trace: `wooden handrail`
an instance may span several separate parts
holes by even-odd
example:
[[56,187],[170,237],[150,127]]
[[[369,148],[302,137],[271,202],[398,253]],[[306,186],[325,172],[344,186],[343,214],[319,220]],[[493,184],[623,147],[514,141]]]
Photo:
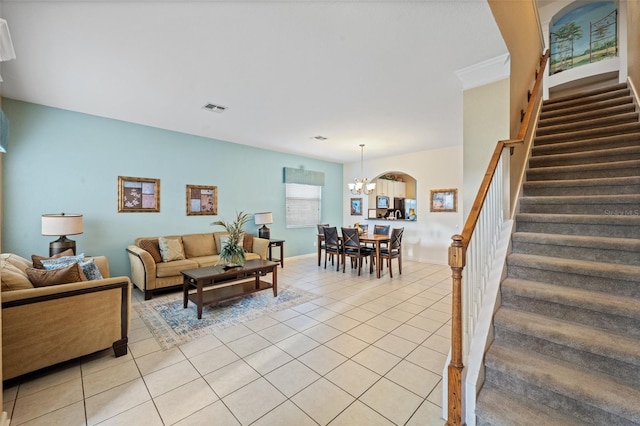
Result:
[[529,98],[528,104],[516,139],[511,139],[499,141],[496,146],[461,234],[452,235],[453,241],[448,252],[448,262],[452,272],[452,324],[451,359],[448,368],[448,417],[445,426],[462,425],[462,372],[464,368],[462,357],[462,272],[466,263],[466,252],[477,223],[504,148],[510,148],[523,143],[531,125],[534,111],[538,101],[544,71],[549,55],[549,49],[540,59],[533,90],[533,94]]

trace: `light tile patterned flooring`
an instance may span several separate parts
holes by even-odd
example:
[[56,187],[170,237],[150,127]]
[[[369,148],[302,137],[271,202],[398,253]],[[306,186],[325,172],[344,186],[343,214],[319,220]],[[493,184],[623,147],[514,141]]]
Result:
[[[447,266],[404,261],[401,276],[394,261],[394,278],[390,278],[386,267],[380,280],[366,270],[359,278],[355,269],[344,273],[318,267],[315,255],[285,259],[285,268],[278,270],[279,287],[293,286],[318,294],[319,298],[296,307],[232,327],[164,352],[133,310],[128,354],[117,359],[107,350],[4,384],[4,409],[12,418],[12,425],[257,425],[301,426],[308,425],[441,425],[442,373],[450,341],[451,271]],[[141,292],[134,290],[134,303],[144,303]]]

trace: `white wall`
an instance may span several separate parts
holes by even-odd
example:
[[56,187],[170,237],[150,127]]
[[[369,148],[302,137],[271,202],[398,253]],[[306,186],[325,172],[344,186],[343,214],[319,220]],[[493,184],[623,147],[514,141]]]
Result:
[[[364,175],[371,179],[390,171],[407,173],[416,179],[417,221],[405,221],[391,222],[392,226],[405,228],[403,240],[405,258],[425,262],[447,264],[448,248],[451,242],[451,236],[462,231],[463,190],[462,155],[462,146],[430,150],[380,159],[364,159]],[[350,205],[350,198],[354,197],[347,188],[347,184],[360,175],[360,162],[344,164],[343,173],[344,183],[343,222],[346,226],[358,222],[368,223],[366,217],[367,196],[363,196],[363,216],[351,216],[349,209]],[[454,213],[433,213],[429,211],[429,203],[430,189],[458,188],[458,211]],[[370,223],[380,223],[380,220],[371,220]]]

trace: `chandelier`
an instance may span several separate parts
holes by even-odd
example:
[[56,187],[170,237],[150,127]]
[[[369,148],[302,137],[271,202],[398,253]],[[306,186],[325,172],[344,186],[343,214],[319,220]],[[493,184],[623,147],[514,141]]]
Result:
[[[354,195],[358,195],[362,194],[367,195],[371,194],[375,189],[376,183],[370,183],[366,177],[364,177],[361,179],[356,178],[353,183],[349,183],[348,185],[350,192]],[[361,150],[361,176],[364,176],[363,169],[363,154],[364,144],[360,144]]]

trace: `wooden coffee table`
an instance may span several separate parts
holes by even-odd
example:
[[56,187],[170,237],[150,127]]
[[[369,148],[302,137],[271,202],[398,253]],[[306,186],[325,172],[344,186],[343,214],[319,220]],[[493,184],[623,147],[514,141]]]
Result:
[[[191,269],[180,271],[183,275],[183,296],[184,308],[187,308],[189,299],[197,305],[197,318],[201,320],[203,305],[212,303],[271,288],[275,298],[277,294],[277,262],[262,260],[248,260],[243,267],[237,267],[226,269],[222,265]],[[272,273],[272,283],[260,280],[260,278],[270,272]],[[190,287],[194,287],[197,291],[190,293],[189,291]]]

